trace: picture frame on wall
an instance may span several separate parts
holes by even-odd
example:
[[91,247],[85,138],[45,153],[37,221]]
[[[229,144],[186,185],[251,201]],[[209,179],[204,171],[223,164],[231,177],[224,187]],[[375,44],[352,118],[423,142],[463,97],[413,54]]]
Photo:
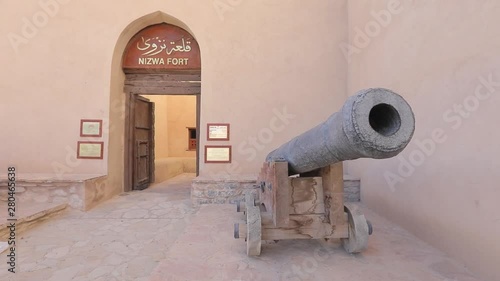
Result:
[[232,147],[228,145],[226,146],[205,146],[205,163],[231,163],[232,159]]
[[226,123],[208,123],[207,126],[207,140],[210,141],[229,141],[230,137],[230,124]]
[[96,119],[82,119],[80,123],[80,136],[83,137],[102,137],[102,120]]
[[103,159],[103,152],[104,142],[79,141],[78,140],[77,147],[77,158],[80,159]]

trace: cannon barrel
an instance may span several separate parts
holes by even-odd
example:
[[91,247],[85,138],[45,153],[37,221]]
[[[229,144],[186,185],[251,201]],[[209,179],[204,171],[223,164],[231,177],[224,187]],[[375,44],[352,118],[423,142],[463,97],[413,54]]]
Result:
[[412,138],[415,127],[415,119],[411,107],[401,96],[387,89],[379,88],[371,88],[360,91],[355,95],[348,98],[341,111],[333,114],[324,122],[294,138],[268,154],[265,161],[287,161],[289,165],[289,174],[296,174],[309,172],[341,161],[362,158],[369,158],[380,159],[389,158],[397,155],[405,148]]

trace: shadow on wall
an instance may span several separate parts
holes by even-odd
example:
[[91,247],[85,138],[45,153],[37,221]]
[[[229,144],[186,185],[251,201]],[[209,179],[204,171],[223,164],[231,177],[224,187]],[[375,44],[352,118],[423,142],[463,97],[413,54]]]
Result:
[[196,173],[196,157],[168,157],[170,158],[157,159],[155,162],[155,183],[160,183],[181,174],[186,173]]

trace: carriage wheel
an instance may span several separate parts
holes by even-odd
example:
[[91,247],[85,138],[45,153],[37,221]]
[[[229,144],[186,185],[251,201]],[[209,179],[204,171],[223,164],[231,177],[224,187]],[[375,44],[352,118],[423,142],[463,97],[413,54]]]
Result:
[[247,243],[247,256],[256,256],[260,255],[261,251],[261,234],[262,232],[261,215],[259,206],[255,206],[254,196],[248,195],[246,197],[246,207],[247,229],[246,241]]
[[359,253],[366,249],[368,244],[368,237],[371,233],[370,229],[369,224],[365,217],[356,205],[347,203],[344,208],[348,215],[349,237],[345,239],[342,239],[343,246],[348,253]]

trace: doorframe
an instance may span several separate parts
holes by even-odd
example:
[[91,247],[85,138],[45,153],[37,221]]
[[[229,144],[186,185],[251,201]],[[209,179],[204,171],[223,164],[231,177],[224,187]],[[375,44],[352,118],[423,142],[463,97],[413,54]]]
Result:
[[[124,192],[128,192],[133,190],[133,174],[134,170],[133,159],[134,147],[132,143],[132,126],[134,125],[132,121],[135,112],[132,101],[134,95],[143,95],[143,93],[138,93],[131,91],[125,91],[126,98],[125,99],[125,125],[124,148]],[[196,138],[197,142],[196,155],[196,176],[199,176],[200,154],[200,139],[201,117],[201,92],[196,93],[186,94],[166,94],[168,93],[161,94],[157,93],[147,94],[148,95],[173,96],[177,96],[181,95],[186,96],[196,96],[196,126],[197,134]],[[156,140],[154,144],[156,146]],[[152,125],[155,126],[154,122]]]

